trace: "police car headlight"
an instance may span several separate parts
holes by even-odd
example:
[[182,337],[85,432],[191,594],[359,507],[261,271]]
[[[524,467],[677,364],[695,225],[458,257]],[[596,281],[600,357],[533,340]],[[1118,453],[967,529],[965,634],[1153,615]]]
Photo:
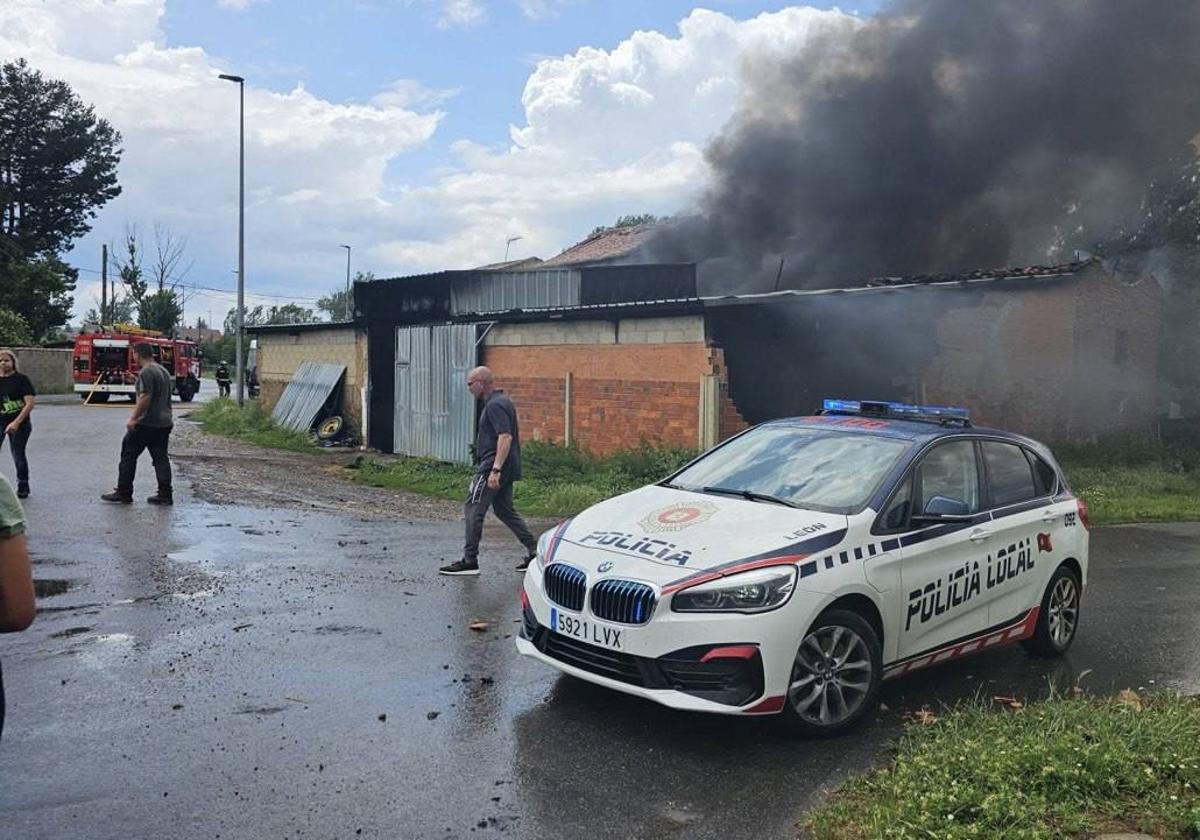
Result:
[[672,600],[672,610],[678,612],[730,612],[757,613],[775,609],[786,603],[794,590],[797,577],[797,567],[793,565],[769,567],[733,575],[693,586],[676,593]]

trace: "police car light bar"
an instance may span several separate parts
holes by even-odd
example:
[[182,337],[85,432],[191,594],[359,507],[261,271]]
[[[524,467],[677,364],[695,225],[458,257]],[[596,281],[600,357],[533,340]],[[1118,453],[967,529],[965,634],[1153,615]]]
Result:
[[898,419],[931,420],[943,423],[955,422],[970,426],[970,417],[968,409],[961,407],[910,404],[888,401],[870,401],[831,399],[823,399],[823,414],[843,414]]

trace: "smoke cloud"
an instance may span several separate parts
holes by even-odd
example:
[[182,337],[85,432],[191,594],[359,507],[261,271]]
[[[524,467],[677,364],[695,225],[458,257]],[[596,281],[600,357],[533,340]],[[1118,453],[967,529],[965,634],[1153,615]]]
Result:
[[820,36],[790,61],[749,61],[740,109],[707,151],[715,180],[696,212],[661,228],[642,255],[654,261],[699,261],[704,292],[713,292],[711,277],[720,277],[721,291],[835,286],[870,276],[915,274],[1069,260],[1069,243],[1103,236],[1120,224],[1133,225],[1152,172],[1182,151],[1200,128],[1200,6],[1185,0],[1139,3],[1122,0],[916,0],[898,3],[853,31]]

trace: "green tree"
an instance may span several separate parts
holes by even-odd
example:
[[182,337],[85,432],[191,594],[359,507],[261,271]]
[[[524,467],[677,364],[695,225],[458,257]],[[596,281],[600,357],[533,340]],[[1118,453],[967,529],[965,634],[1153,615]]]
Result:
[[620,216],[612,226],[596,226],[588,236],[594,236],[609,230],[653,224],[661,220],[657,215],[645,213],[647,214],[633,214]]
[[0,231],[16,245],[21,260],[48,259],[64,251],[73,240],[88,232],[97,209],[121,193],[116,174],[121,153],[119,133],[90,106],[84,103],[65,82],[48,79],[21,59],[0,64]]
[[182,307],[176,292],[169,288],[145,294],[138,308],[138,325],[146,329],[157,330],[167,335],[174,336],[177,325],[182,317]]
[[[351,294],[344,288],[337,288],[328,295],[319,299],[316,304],[317,310],[326,314],[330,321],[348,321],[353,319],[352,300]],[[356,272],[353,283],[374,281],[375,277],[372,272]]]
[[267,314],[265,324],[295,324],[312,322],[316,320],[313,310],[302,307],[294,303],[287,303],[280,306],[271,306]]
[[0,287],[3,291],[0,299],[6,307],[22,315],[34,340],[41,340],[56,327],[66,323],[70,316],[74,302],[72,294],[77,276],[75,270],[67,266],[56,257],[51,256],[34,261],[12,260],[0,263]]
[[22,316],[8,308],[0,308],[0,345],[9,346],[27,345],[32,343],[33,337],[28,325]]

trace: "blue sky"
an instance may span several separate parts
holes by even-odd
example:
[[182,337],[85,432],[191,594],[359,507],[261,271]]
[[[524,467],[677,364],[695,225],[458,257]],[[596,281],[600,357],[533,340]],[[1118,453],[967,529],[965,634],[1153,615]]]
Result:
[[[251,304],[294,300],[306,306],[344,281],[346,242],[354,246],[354,268],[385,276],[467,267],[501,259],[506,238],[522,236],[511,256],[550,256],[623,213],[681,213],[693,204],[707,177],[704,148],[736,109],[745,59],[791,55],[815,34],[846,34],[880,6],[878,0],[865,0],[836,11],[824,3],[802,6],[769,0],[715,0],[703,5],[679,0],[100,0],[3,0],[0,4],[0,58],[23,56],[52,78],[63,79],[123,133],[125,150],[119,173],[124,194],[100,210],[92,230],[67,258],[82,271],[76,315],[96,303],[100,243],[116,243],[130,224],[147,234],[158,223],[189,242],[189,285],[232,289],[236,254],[237,97],[234,87],[215,78],[220,71],[246,76],[247,287]],[[222,317],[233,296],[190,288],[190,311]]]

